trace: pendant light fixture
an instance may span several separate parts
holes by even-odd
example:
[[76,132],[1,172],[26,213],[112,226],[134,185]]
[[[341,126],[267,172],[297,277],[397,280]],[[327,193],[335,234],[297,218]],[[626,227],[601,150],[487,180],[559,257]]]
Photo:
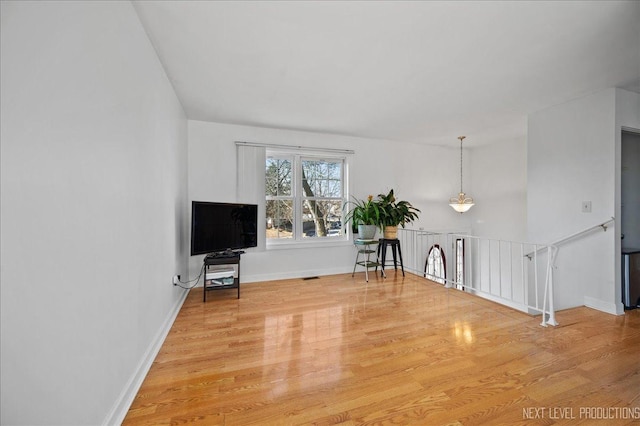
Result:
[[460,191],[457,197],[452,197],[449,201],[449,205],[456,211],[460,213],[466,212],[474,205],[474,201],[471,197],[467,197],[463,191],[462,186],[463,171],[462,166],[462,142],[467,137],[463,136],[459,136],[458,138],[460,141]]

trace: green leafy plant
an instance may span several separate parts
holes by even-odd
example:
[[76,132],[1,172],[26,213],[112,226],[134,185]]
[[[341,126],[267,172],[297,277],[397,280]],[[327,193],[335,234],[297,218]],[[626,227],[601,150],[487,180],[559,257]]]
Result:
[[354,201],[349,202],[353,207],[347,212],[345,219],[345,223],[352,222],[352,230],[357,231],[357,225],[373,225],[380,227],[381,212],[378,200],[374,200],[372,195],[369,195],[367,200],[359,200],[354,197]]
[[378,203],[380,218],[380,224],[383,226],[401,226],[404,228],[406,224],[418,219],[418,214],[420,210],[414,207],[407,201],[397,201],[394,194],[394,190],[392,188],[388,194],[378,194]]

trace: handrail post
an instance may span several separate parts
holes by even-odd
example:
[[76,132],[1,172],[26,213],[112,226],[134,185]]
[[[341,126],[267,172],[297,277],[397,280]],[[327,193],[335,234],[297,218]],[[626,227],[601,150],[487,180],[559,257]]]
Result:
[[553,270],[558,250],[559,247],[551,246],[552,253],[552,260],[550,269],[549,294],[549,319],[546,323],[554,326],[558,326],[559,325],[555,318],[554,300],[553,283]]
[[539,305],[538,284],[538,267],[537,258],[538,244],[534,245],[534,286],[535,308],[539,310]]
[[540,325],[545,327],[547,326],[546,311],[547,304],[547,300],[549,285],[550,269],[552,252],[551,254],[551,245],[547,249],[547,266],[546,270],[545,283],[543,295],[542,316],[542,321]]
[[[558,249],[556,246],[548,246],[547,252],[548,258],[546,278],[542,313],[543,319],[541,325],[546,327],[548,325],[558,326],[555,316],[553,286],[553,269]],[[549,304],[549,319],[546,318],[547,310],[546,312],[547,299]]]

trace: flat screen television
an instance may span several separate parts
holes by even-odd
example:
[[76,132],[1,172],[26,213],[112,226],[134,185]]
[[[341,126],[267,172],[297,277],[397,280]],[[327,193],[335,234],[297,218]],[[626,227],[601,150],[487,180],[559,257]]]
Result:
[[216,253],[253,247],[257,247],[257,205],[253,204],[225,203],[196,201],[192,201],[191,242],[191,255]]

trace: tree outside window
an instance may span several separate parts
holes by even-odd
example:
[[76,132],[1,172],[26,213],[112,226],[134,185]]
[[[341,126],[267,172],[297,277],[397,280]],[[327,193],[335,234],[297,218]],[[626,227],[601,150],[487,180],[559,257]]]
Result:
[[325,239],[343,236],[342,222],[345,193],[344,184],[345,162],[343,158],[326,158],[289,154],[267,153],[265,181],[266,187],[266,231],[267,241]]
[[267,239],[292,238],[294,219],[292,177],[292,159],[288,158],[267,157],[266,162],[266,178],[265,182],[266,194],[266,205],[267,229],[266,233]]

